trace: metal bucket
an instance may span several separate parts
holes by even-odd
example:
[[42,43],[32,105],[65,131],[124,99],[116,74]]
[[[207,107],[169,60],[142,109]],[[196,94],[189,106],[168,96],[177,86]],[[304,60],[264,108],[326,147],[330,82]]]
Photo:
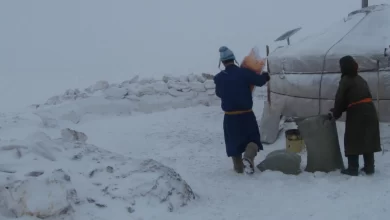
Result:
[[304,140],[302,138],[298,129],[290,129],[285,131],[286,143],[286,150],[290,151],[291,152],[298,153],[302,152],[305,148]]

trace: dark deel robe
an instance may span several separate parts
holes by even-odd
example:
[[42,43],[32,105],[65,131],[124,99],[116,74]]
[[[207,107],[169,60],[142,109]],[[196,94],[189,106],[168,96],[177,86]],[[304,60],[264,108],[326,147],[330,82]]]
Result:
[[[249,69],[241,68],[235,65],[228,65],[226,69],[217,74],[214,78],[216,94],[222,101],[221,106],[223,111],[228,112],[250,110],[253,106],[252,93],[250,87],[251,85],[262,86],[267,82],[268,74],[259,75]],[[264,150],[260,140],[260,134],[256,118],[253,112],[246,113],[235,115],[229,115],[225,114],[223,124],[224,133],[227,157],[237,156],[241,155],[245,150],[247,144],[253,142],[257,144],[260,150]]]
[[345,156],[355,155],[359,155],[367,153],[372,153],[381,151],[380,137],[379,122],[375,106],[373,102],[361,103],[348,107],[351,103],[355,103],[364,99],[372,97],[368,84],[361,76],[357,74],[357,63],[356,67],[346,66],[342,67],[342,74],[338,89],[336,94],[333,112],[333,116],[337,119],[341,117],[342,113],[346,111],[346,118],[344,140],[345,152]]

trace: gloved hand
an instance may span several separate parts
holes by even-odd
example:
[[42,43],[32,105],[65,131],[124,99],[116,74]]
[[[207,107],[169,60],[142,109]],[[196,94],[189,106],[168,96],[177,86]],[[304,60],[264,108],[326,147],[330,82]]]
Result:
[[267,83],[270,79],[270,77],[268,72],[262,72],[262,75],[264,75],[264,78],[265,76]]

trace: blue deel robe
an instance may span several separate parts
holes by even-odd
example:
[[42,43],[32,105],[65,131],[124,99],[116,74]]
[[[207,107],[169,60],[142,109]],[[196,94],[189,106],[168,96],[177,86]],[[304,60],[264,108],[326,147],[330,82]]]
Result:
[[[216,94],[222,100],[221,107],[224,112],[242,111],[249,110],[253,108],[252,92],[249,85],[261,86],[265,85],[267,81],[268,73],[260,75],[256,74],[255,72],[248,69],[239,67],[235,65],[229,65],[224,70],[217,74],[214,78]],[[264,150],[260,138],[260,134],[258,125],[253,111],[250,112],[236,115],[231,115],[225,114],[223,124],[224,135],[226,148],[227,157],[232,157],[241,155],[245,150],[248,143],[253,142],[257,144],[260,150]]]

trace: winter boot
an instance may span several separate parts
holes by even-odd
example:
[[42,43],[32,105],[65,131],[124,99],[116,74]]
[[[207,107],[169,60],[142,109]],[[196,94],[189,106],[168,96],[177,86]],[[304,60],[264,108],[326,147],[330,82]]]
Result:
[[366,153],[368,154],[363,154],[364,162],[364,167],[360,170],[363,172],[367,174],[367,175],[371,175],[375,173],[375,168],[374,161],[375,163],[374,157],[374,153]]
[[249,174],[253,174],[255,170],[254,167],[254,160],[257,155],[258,149],[258,147],[256,143],[250,142],[247,146],[245,150],[243,159],[244,169],[245,173]]
[[238,155],[240,156],[232,157],[234,168],[234,170],[238,173],[243,173],[244,171],[244,167],[242,157],[242,155]]
[[346,169],[341,170],[341,173],[347,175],[354,176],[358,176],[359,170],[359,155],[350,155],[352,156],[347,156],[348,158],[348,168]]

